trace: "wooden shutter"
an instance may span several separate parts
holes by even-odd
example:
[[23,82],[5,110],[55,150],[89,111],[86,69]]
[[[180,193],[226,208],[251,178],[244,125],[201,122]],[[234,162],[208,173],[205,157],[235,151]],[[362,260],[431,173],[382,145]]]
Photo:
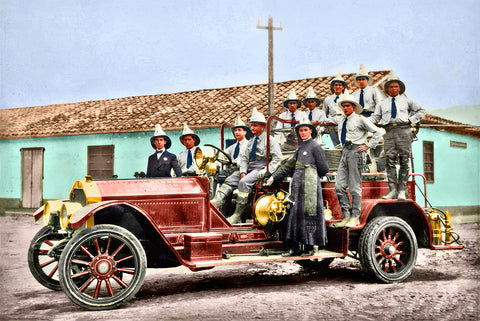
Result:
[[424,175],[428,183],[434,184],[434,143],[431,141],[423,141],[423,159],[424,171]]
[[114,145],[102,145],[100,146],[88,146],[88,161],[87,170],[88,174],[97,179],[110,178],[114,175]]

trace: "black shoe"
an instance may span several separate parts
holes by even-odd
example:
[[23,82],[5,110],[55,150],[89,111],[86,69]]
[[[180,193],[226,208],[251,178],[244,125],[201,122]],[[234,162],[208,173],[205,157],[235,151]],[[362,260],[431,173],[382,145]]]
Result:
[[282,257],[291,257],[298,256],[302,255],[303,251],[301,251],[301,250],[297,248],[298,249],[291,249],[286,252],[282,254]]

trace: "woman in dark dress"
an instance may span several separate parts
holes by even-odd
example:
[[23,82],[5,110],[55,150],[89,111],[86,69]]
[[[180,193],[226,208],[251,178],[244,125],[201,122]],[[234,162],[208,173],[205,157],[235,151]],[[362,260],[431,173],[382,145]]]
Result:
[[277,168],[270,178],[267,180],[266,185],[270,185],[275,181],[280,181],[285,177],[293,174],[290,187],[290,200],[293,204],[285,220],[284,242],[290,249],[284,256],[296,256],[312,250],[314,245],[321,247],[326,246],[327,241],[322,192],[321,177],[325,176],[328,171],[328,161],[322,148],[314,139],[317,135],[316,128],[309,123],[299,123],[295,129],[301,140],[297,147],[293,158]]

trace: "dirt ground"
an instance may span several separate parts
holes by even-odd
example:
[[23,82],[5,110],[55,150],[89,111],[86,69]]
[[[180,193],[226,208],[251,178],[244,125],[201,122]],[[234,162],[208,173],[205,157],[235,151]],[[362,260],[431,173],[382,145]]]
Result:
[[167,269],[149,269],[143,286],[135,298],[118,310],[95,312],[87,311],[70,302],[62,291],[53,291],[43,287],[31,276],[27,264],[27,252],[30,240],[42,226],[34,223],[31,217],[23,215],[0,217],[0,320],[232,320],[411,320],[480,320],[480,250],[479,235],[480,227],[478,223],[457,225],[453,226],[466,247],[463,251],[440,251],[420,250],[416,267],[411,276],[401,284],[385,284],[375,283],[363,276],[358,261],[338,259],[333,262],[327,272],[321,273],[304,270],[294,262],[253,264],[219,267],[208,271],[192,272],[183,267]]

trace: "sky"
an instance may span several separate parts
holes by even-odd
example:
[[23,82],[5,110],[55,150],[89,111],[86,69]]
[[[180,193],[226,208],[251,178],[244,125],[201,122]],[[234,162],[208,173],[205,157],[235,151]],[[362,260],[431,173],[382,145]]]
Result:
[[92,0],[0,0],[0,108],[25,107],[219,88],[258,84],[268,80],[268,31],[256,28],[259,17],[265,27],[271,14],[275,27],[282,26],[283,30],[274,31],[274,82],[336,75],[339,68],[345,73],[358,72],[361,61],[369,71],[392,69],[406,85],[406,94],[428,109],[480,104],[480,18],[480,0],[440,0],[368,1],[341,0],[335,1],[303,0]]

